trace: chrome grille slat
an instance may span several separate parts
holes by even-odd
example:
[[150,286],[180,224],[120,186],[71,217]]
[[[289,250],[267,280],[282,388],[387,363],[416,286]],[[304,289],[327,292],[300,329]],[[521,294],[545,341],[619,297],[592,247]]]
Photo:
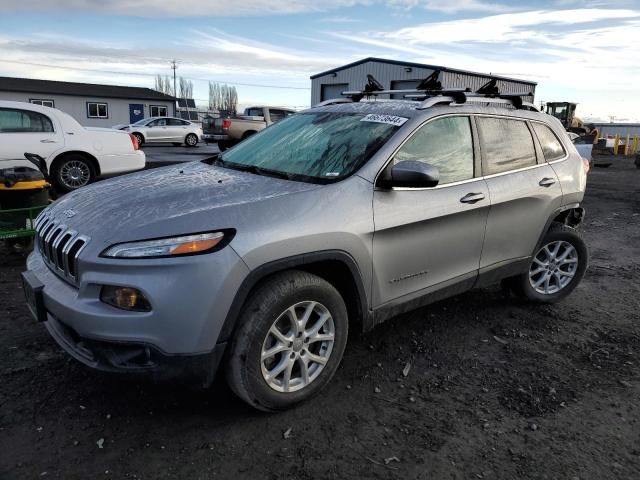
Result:
[[63,271],[69,272],[69,262],[68,255],[71,248],[75,243],[76,237],[78,236],[78,232],[71,230],[67,233],[71,234],[71,237],[63,247],[62,249],[63,263]]
[[36,221],[35,227],[36,231],[36,243],[46,265],[56,274],[71,284],[78,286],[78,258],[89,242],[90,238],[80,234],[75,230],[70,229],[67,225],[53,218],[48,214],[43,213]]

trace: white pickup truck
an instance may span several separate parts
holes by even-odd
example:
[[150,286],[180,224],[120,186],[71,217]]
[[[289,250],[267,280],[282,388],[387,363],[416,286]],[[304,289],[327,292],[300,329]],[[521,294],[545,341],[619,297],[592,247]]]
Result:
[[278,107],[258,106],[246,108],[243,115],[226,118],[220,118],[216,119],[208,125],[203,124],[203,130],[205,141],[212,142],[217,142],[221,151],[224,151],[242,140],[262,130],[268,126],[281,120],[295,113],[292,109]]

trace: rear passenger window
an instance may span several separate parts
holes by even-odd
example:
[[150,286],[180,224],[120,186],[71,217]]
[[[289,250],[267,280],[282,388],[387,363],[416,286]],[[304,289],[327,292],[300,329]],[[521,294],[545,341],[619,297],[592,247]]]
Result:
[[529,129],[524,121],[500,118],[478,117],[477,120],[486,163],[486,175],[495,174],[531,166],[536,164],[536,157],[534,143]]
[[418,130],[403,146],[398,152],[394,159],[395,163],[406,160],[416,160],[430,164],[438,168],[440,175],[440,184],[450,183],[473,178],[474,172],[473,144],[469,117],[448,117],[429,122]]
[[535,132],[541,145],[545,160],[549,162],[564,157],[566,153],[560,141],[551,129],[545,125],[536,123],[532,123]]
[[54,131],[52,123],[50,119],[44,115],[37,112],[22,110],[4,109],[3,107],[0,111],[0,132],[5,133],[49,133]]

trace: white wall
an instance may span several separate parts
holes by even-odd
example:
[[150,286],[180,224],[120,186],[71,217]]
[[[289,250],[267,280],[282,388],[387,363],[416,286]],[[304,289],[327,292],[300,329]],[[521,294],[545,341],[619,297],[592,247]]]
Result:
[[[114,98],[86,97],[62,95],[55,95],[0,91],[0,100],[4,100],[28,102],[32,99],[54,100],[54,107],[65,112],[75,118],[80,124],[84,126],[109,128],[117,124],[129,124],[129,104],[140,104],[144,105],[144,117],[150,117],[150,105],[162,105],[167,107],[169,117],[174,115],[174,107],[172,102],[160,101],[116,99]],[[108,103],[108,118],[104,119],[94,118],[88,118],[87,113],[87,102]]]

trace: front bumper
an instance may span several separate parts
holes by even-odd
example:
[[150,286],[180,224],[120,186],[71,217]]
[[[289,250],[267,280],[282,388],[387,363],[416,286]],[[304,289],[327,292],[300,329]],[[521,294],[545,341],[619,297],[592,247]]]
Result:
[[94,340],[82,337],[73,329],[49,314],[45,325],[47,330],[57,343],[71,356],[85,365],[95,369],[110,372],[140,374],[158,381],[165,381],[198,384],[204,387],[211,385],[218,367],[224,355],[226,342],[216,344],[213,350],[207,354],[187,355],[167,355],[151,345],[128,343],[119,343]]
[[[222,250],[206,255],[143,261],[105,259],[85,260],[79,263],[80,277],[79,288],[72,286],[53,273],[46,265],[37,250],[29,256],[27,267],[44,286],[42,294],[47,316],[46,327],[55,340],[72,356],[90,367],[114,371],[149,371],[155,374],[165,371],[176,373],[180,364],[188,372],[200,370],[195,366],[216,367],[225,344],[219,342],[219,336],[234,296],[248,272],[247,267],[229,245]],[[120,285],[139,289],[151,303],[151,312],[135,312],[118,309],[100,301],[100,291],[103,285]]]

